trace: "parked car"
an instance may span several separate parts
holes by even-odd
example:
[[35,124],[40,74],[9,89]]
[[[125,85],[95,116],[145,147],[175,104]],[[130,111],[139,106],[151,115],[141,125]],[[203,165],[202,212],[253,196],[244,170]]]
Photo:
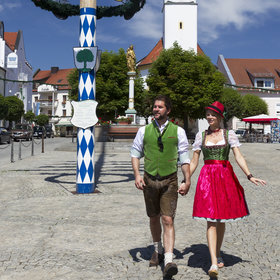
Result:
[[46,138],[46,132],[44,127],[40,126],[34,126],[33,129],[33,137],[36,138],[42,138],[42,137]]
[[8,142],[6,143],[10,143],[10,141],[11,133],[4,127],[0,127],[0,144],[3,143]]
[[18,140],[22,139],[27,140],[27,141],[32,139],[32,134],[33,132],[31,126],[27,124],[17,124],[16,123],[15,128],[11,129],[13,130],[11,131],[13,140],[17,141]]
[[239,139],[243,139],[246,133],[246,130],[244,129],[237,129],[235,132],[235,133]]
[[45,125],[46,136],[49,138],[54,138],[54,131],[52,129],[52,125]]

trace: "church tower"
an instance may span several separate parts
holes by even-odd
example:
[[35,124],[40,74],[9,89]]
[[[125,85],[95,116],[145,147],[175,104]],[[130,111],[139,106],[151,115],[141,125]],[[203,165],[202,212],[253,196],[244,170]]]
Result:
[[176,40],[180,46],[185,50],[194,50],[195,53],[197,53],[197,0],[190,1],[186,0],[163,0],[163,46],[165,50],[171,47]]

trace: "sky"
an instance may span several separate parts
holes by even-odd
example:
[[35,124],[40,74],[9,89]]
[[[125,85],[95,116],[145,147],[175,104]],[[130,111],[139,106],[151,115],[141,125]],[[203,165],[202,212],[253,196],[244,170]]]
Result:
[[[211,58],[212,62],[216,64],[218,55],[222,54],[225,58],[265,58],[280,59],[280,38],[279,34],[280,18],[280,0],[197,0],[198,6],[198,42],[205,54]],[[34,73],[37,69],[48,70],[53,66],[57,66],[61,69],[74,68],[73,53],[72,48],[79,46],[79,16],[70,17],[65,20],[57,19],[52,13],[35,6],[31,0],[0,0],[0,21],[4,21],[4,31],[9,32],[23,31],[24,42],[27,61],[31,64]],[[103,51],[112,51],[116,52],[121,48],[126,50],[132,43],[138,61],[147,55],[162,36],[162,29],[163,17],[162,10],[163,0],[148,0],[143,9],[128,21],[121,17],[104,18],[97,21],[96,45]],[[120,5],[115,0],[97,0],[97,5]],[[69,3],[79,5],[80,0],[68,0]]]

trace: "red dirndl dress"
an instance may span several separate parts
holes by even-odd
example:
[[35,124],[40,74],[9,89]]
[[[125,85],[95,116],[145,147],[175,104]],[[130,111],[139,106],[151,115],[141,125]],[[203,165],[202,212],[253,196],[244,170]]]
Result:
[[197,184],[193,208],[193,218],[216,222],[216,221],[225,222],[240,219],[250,214],[249,212],[245,198],[244,191],[238,180],[228,159],[230,149],[230,145],[228,142],[228,131],[224,130],[225,145],[205,146],[206,133],[203,132],[201,149],[203,154],[205,163],[201,170]]

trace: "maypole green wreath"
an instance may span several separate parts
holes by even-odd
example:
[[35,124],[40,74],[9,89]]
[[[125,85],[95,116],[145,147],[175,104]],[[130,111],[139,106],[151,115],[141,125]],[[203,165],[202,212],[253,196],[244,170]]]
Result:
[[[134,15],[136,13],[141,9],[142,9],[146,2],[146,0],[126,0],[123,4],[116,6],[97,6],[97,19],[100,19],[104,17],[123,16],[127,20],[131,19]],[[80,9],[79,5],[74,5],[67,3],[62,3],[56,2],[52,0],[31,0],[35,5],[43,9],[50,11],[57,17],[61,19],[65,19],[69,16],[76,16],[80,15]]]

